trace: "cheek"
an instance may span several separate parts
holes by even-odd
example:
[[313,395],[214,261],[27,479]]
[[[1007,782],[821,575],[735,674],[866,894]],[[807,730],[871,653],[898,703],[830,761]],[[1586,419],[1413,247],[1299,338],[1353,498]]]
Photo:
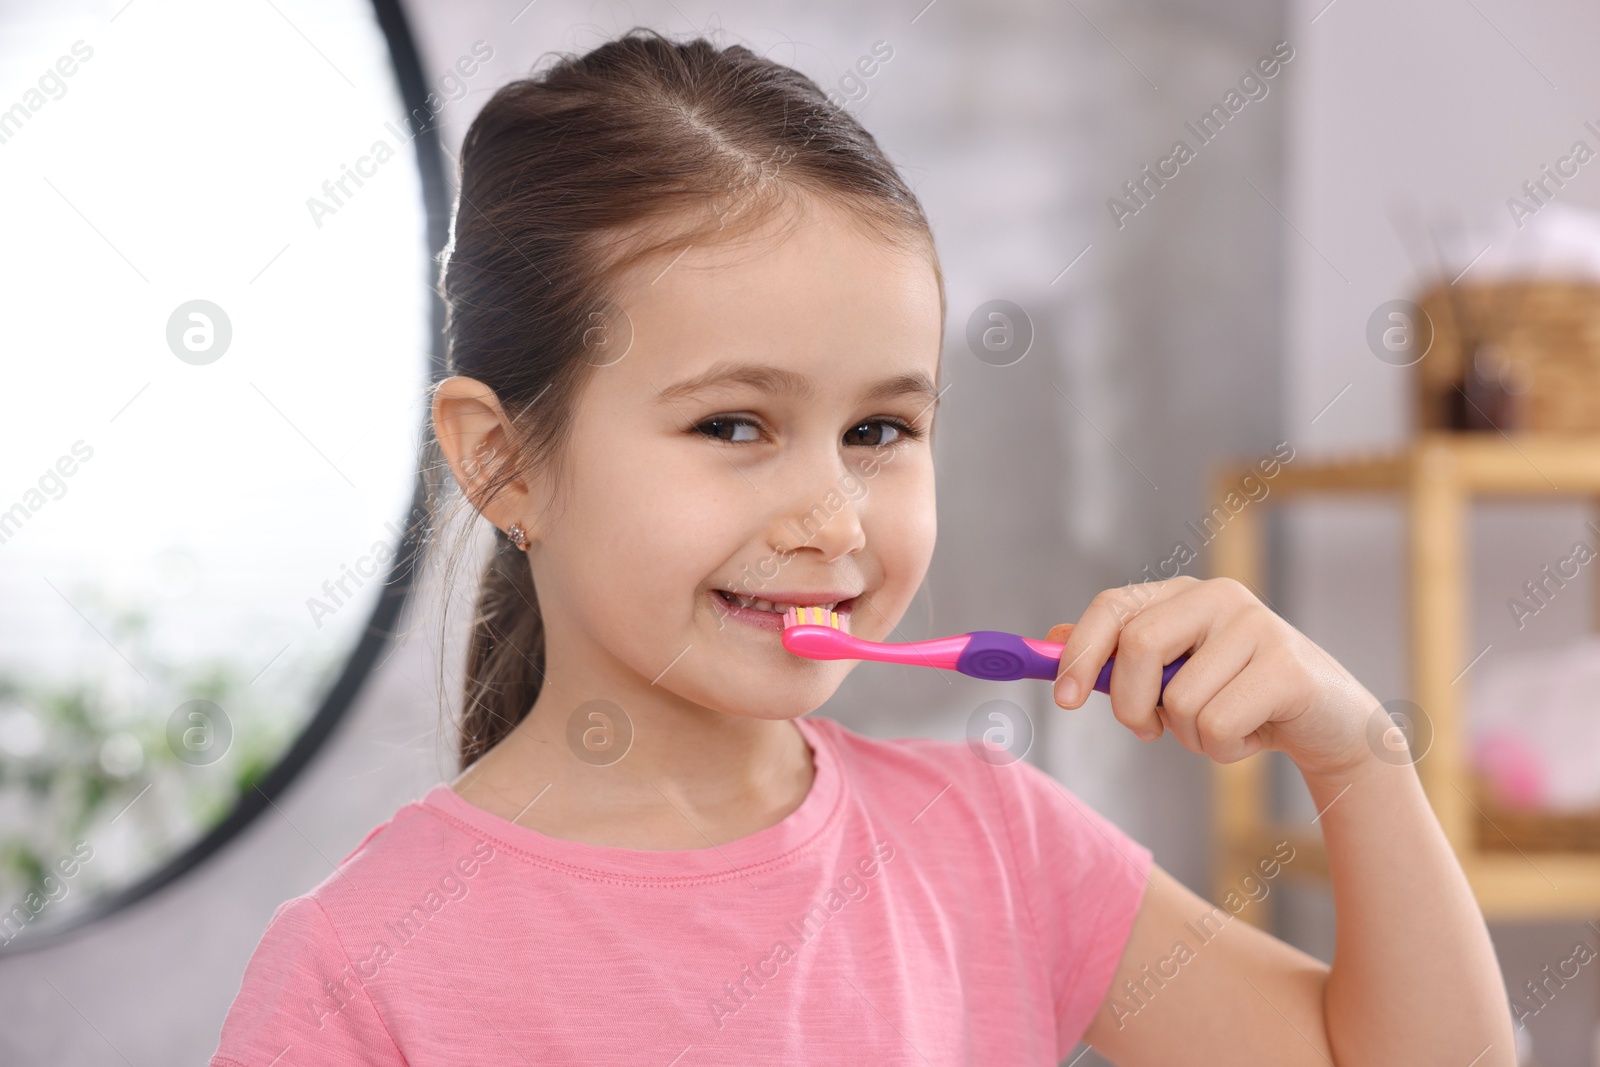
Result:
[[564,554],[582,559],[583,587],[589,597],[624,607],[629,614],[658,609],[675,622],[688,615],[694,590],[736,549],[741,510],[748,510],[754,491],[741,481],[734,487],[724,479],[707,479],[699,466],[683,469],[686,457],[677,449],[620,449],[575,456],[567,513],[573,521],[565,534]]
[[[926,573],[936,542],[937,518],[932,461],[924,455],[910,457],[902,468],[886,467],[869,484],[869,493],[862,503],[862,523],[867,536],[867,550],[878,569],[877,579],[882,584],[873,601],[884,616],[860,619],[872,630],[887,634],[907,610]],[[883,640],[880,634],[861,634]]]

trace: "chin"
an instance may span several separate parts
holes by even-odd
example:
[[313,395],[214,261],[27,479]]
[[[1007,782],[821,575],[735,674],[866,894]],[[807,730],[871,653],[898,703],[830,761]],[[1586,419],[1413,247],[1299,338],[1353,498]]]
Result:
[[827,673],[787,680],[744,676],[736,680],[725,675],[722,681],[708,686],[701,699],[687,692],[681,695],[719,713],[738,717],[771,720],[788,720],[800,718],[818,709],[834,695],[848,670],[836,671],[843,661],[828,664],[812,663],[814,667],[823,668]]

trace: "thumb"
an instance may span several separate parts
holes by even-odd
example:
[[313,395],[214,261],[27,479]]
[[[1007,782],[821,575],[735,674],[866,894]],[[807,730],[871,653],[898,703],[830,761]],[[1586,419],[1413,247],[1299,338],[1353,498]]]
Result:
[[1075,624],[1069,623],[1060,623],[1052,627],[1046,636],[1045,640],[1064,644],[1074,629]]

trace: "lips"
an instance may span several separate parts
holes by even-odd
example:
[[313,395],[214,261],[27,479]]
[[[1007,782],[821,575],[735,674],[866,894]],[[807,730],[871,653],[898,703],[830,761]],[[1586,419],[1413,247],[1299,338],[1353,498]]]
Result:
[[821,607],[837,613],[841,627],[847,629],[851,612],[859,595],[845,591],[824,591],[811,593],[791,592],[776,593],[770,598],[751,597],[725,590],[713,589],[707,593],[724,626],[729,620],[780,634],[784,628],[784,612],[790,607]]
[[833,610],[837,604],[848,598],[837,596],[827,599],[832,594],[788,594],[770,599],[743,595],[718,589],[717,592],[729,605],[781,615],[785,613],[789,607],[820,607],[826,610]]
[[714,593],[729,605],[759,611],[769,611],[774,614],[782,614],[790,608],[823,608],[829,611],[843,604],[847,610],[856,598],[856,593],[838,593],[830,592],[808,593],[789,592],[785,593],[774,593],[773,597],[751,597],[724,589],[713,589]]

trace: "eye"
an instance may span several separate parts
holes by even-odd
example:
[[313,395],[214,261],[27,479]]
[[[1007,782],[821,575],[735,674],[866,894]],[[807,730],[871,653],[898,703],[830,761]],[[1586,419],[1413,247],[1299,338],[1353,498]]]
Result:
[[695,431],[707,437],[732,443],[746,443],[760,439],[760,428],[758,423],[751,419],[739,416],[716,416],[695,426]]
[[[865,420],[857,424],[844,434],[843,443],[850,446],[872,448],[881,448],[904,442],[903,439],[920,440],[925,434],[899,418],[883,417]],[[753,418],[741,415],[717,415],[705,420],[693,427],[693,431],[702,436],[727,443],[746,444],[758,442],[763,437],[761,423]]]
[[868,447],[884,447],[895,443],[902,438],[913,440],[921,438],[922,434],[903,421],[891,418],[879,418],[864,421],[846,432],[844,439],[846,444]]

